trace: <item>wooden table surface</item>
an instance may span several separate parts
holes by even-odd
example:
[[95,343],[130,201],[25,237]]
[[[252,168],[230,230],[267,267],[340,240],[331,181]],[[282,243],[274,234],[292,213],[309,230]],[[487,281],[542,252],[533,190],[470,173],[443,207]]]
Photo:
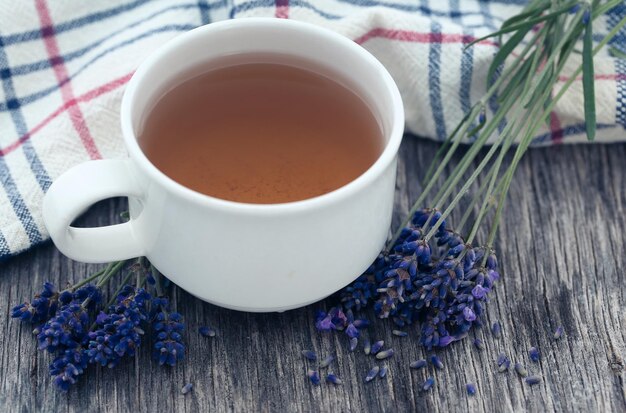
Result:
[[[489,304],[487,322],[501,321],[504,335],[497,340],[484,328],[473,333],[484,341],[486,349],[478,352],[469,338],[437,352],[445,367],[439,371],[410,371],[409,362],[428,355],[418,344],[418,331],[411,329],[408,338],[392,337],[390,322],[375,322],[366,333],[373,339],[385,339],[397,352],[388,362],[388,377],[365,384],[364,377],[375,361],[360,350],[351,354],[344,334],[318,334],[313,325],[315,310],[331,305],[330,300],[281,314],[251,314],[225,310],[203,302],[176,288],[173,297],[188,326],[185,335],[188,351],[185,362],[174,368],[160,367],[151,360],[152,340],[148,337],[136,358],[127,360],[115,369],[89,367],[78,384],[66,394],[56,391],[48,374],[49,355],[38,352],[30,328],[7,317],[11,307],[34,294],[46,279],[59,285],[78,280],[102,266],[76,263],[63,256],[49,242],[0,265],[0,411],[147,411],[266,411],[270,412],[347,411],[438,411],[442,412],[557,411],[626,411],[626,385],[624,381],[624,359],[626,355],[626,235],[626,144],[565,146],[530,150],[517,171],[497,239],[497,250],[503,276]],[[408,136],[401,149],[396,200],[396,226],[420,191],[424,168],[438,146],[434,143]],[[333,371],[345,381],[342,386],[312,386],[304,376],[309,365],[300,354],[302,349],[314,349],[319,355],[336,354]],[[118,199],[98,204],[81,219],[83,225],[105,225],[116,221],[126,202]],[[495,359],[501,351],[544,379],[531,389],[513,371],[498,374]],[[212,325],[219,331],[215,338],[205,338],[196,333],[200,325]],[[527,351],[533,345],[541,351],[540,363],[530,363]],[[430,393],[420,389],[428,374],[437,381]],[[470,398],[464,389],[467,382],[476,383],[477,394]],[[565,330],[564,338],[555,342],[552,333],[561,324]],[[179,390],[186,383],[194,383],[193,391],[184,397]]]

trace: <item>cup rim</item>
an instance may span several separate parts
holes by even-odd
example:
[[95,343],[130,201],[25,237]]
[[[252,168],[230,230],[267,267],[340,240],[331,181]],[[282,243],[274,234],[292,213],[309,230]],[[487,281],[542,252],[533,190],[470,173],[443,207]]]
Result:
[[[371,53],[348,38],[330,30],[308,23],[293,20],[261,17],[226,20],[201,26],[184,33],[170,40],[149,55],[134,73],[125,90],[121,106],[121,125],[123,137],[129,156],[154,180],[165,186],[168,190],[187,200],[203,205],[230,211],[250,212],[273,215],[274,213],[304,211],[343,200],[361,190],[379,177],[395,159],[402,139],[404,128],[404,110],[400,93],[395,82],[385,67]],[[161,57],[194,37],[211,31],[236,28],[242,26],[256,26],[260,28],[273,28],[281,26],[310,33],[325,38],[329,41],[340,43],[354,51],[382,75],[386,88],[391,96],[392,110],[391,130],[383,151],[372,165],[355,179],[332,191],[310,198],[285,203],[263,204],[248,203],[226,200],[195,191],[174,180],[161,171],[148,159],[139,146],[132,123],[132,106],[139,91],[141,80],[158,61]]]

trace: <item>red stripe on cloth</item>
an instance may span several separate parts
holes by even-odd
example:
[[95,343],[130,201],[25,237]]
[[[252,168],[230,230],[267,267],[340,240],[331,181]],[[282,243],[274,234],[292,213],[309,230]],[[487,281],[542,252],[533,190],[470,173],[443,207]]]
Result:
[[550,115],[550,123],[551,139],[555,144],[562,143],[564,135],[562,126],[560,120],[558,116],[554,111]]
[[[54,33],[53,23],[45,0],[36,0],[36,8],[40,18],[42,36],[49,58],[52,67],[60,87],[62,98],[65,103],[75,100],[74,93],[69,79],[67,70],[64,64],[64,60],[60,53],[58,45]],[[68,111],[73,125],[91,159],[100,159],[102,157],[90,132],[78,104],[69,106]]]
[[133,75],[132,72],[128,74],[92,90],[76,98],[66,102],[49,115],[42,121],[24,135],[14,142],[4,148],[0,149],[0,157],[8,154],[20,147],[25,142],[38,132],[55,118],[71,108],[78,105],[79,103],[88,102],[104,94],[112,91],[127,83]]
[[[615,73],[613,74],[596,74],[594,77],[595,80],[606,80],[617,81],[626,80],[626,74]],[[565,82],[569,80],[570,76],[559,76],[558,78],[559,82]],[[582,76],[578,76],[575,80],[576,81],[582,81]]]
[[[358,44],[362,44],[373,38],[382,38],[407,42],[424,43],[454,43],[467,44],[475,40],[475,37],[462,34],[455,34],[420,32],[380,28],[375,28],[354,40]],[[476,44],[491,46],[498,46],[498,43],[488,40],[484,40]]]
[[288,19],[289,17],[289,0],[275,0],[275,17],[278,18]]

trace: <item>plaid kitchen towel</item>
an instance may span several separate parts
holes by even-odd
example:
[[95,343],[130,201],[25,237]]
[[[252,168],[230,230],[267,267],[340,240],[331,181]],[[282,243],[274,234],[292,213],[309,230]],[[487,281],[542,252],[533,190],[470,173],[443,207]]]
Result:
[[[526,1],[518,0],[163,0],[105,1],[55,0],[0,0],[0,248],[1,260],[49,238],[41,218],[42,197],[53,180],[72,166],[87,160],[125,156],[120,134],[118,114],[124,86],[143,59],[152,51],[176,35],[215,20],[253,16],[269,16],[307,21],[335,30],[367,48],[385,64],[397,82],[405,102],[407,128],[415,134],[441,140],[485,90],[485,72],[498,46],[494,41],[485,41],[465,51],[464,46],[475,38],[497,29],[503,20],[519,11]],[[598,142],[626,140],[626,61],[613,58],[605,53],[596,58]],[[550,123],[536,138],[536,143],[584,142],[581,84],[577,81],[556,109]],[[609,31],[626,12],[626,5],[620,5],[594,25],[596,40]],[[622,31],[611,43],[626,53],[626,32]]]

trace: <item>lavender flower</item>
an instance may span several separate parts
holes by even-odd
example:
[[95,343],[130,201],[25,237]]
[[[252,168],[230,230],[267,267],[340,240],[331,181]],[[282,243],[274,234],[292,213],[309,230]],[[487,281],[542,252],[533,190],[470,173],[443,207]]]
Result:
[[557,340],[561,338],[563,336],[564,330],[562,326],[559,326],[555,331],[553,336],[555,340]]
[[320,362],[319,367],[320,368],[325,368],[329,366],[334,360],[334,356],[330,355],[328,356]]
[[91,363],[95,363],[112,368],[118,364],[123,356],[134,356],[136,349],[141,345],[141,337],[144,332],[140,324],[147,320],[148,314],[147,305],[151,296],[142,288],[136,289],[131,286],[125,286],[116,298],[116,304],[109,307],[108,313],[101,312],[96,318],[97,329],[88,333],[89,341],[87,352],[88,358]]
[[56,313],[58,306],[58,294],[53,284],[49,282],[45,282],[41,292],[37,293],[31,301],[22,303],[13,307],[11,311],[11,317],[20,319],[20,321],[36,323],[45,322]]
[[327,381],[335,385],[340,385],[344,382],[342,380],[333,373],[329,373],[326,378]]
[[500,323],[496,321],[496,322],[493,323],[492,328],[492,334],[497,338],[499,338],[501,335],[501,327]]
[[379,352],[382,348],[384,346],[384,342],[383,339],[372,344],[371,349],[371,354],[375,354]]
[[354,337],[350,339],[350,342],[349,349],[351,352],[355,350],[358,344],[358,339],[355,337]]
[[86,310],[82,305],[74,302],[65,305],[59,310],[55,316],[50,319],[39,329],[39,333],[37,334],[38,346],[39,350],[46,350],[51,353],[79,347],[86,338],[89,320]]
[[466,386],[466,390],[468,395],[472,396],[476,394],[476,387],[475,385],[471,383],[467,383]]
[[154,325],[157,341],[154,346],[154,357],[158,360],[160,365],[166,364],[171,366],[175,365],[184,358],[185,347],[182,343],[182,336],[181,334],[184,329],[184,325],[182,322],[182,316],[176,312],[167,313],[162,311],[157,317]]
[[365,382],[369,382],[373,380],[378,374],[380,369],[379,366],[374,366],[368,373],[365,378]]
[[419,369],[427,366],[427,361],[423,359],[422,359],[410,363],[409,367],[413,369]]
[[383,360],[392,357],[394,354],[394,350],[390,348],[386,350],[378,352],[376,355],[376,359],[379,360]]
[[193,385],[192,383],[188,383],[181,389],[181,393],[184,395],[185,395],[192,391],[193,387]]
[[[493,252],[485,248],[468,245],[460,235],[446,227],[445,221],[439,226],[433,238],[426,242],[425,235],[441,216],[439,211],[425,209],[416,212],[409,226],[403,229],[389,254],[379,256],[366,272],[340,293],[341,305],[324,312],[319,312],[316,321],[316,327],[322,331],[336,330],[344,331],[352,338],[357,336],[359,327],[352,319],[351,309],[358,310],[372,304],[375,314],[380,318],[390,318],[399,329],[417,322],[421,332],[420,343],[429,350],[436,347],[444,347],[467,336],[468,331],[474,326],[480,326],[485,304],[494,285],[500,276],[497,270],[497,260]],[[394,330],[393,335],[404,336],[404,330]],[[378,351],[375,343],[369,351],[374,354]]]
[[400,337],[404,337],[408,336],[408,333],[404,331],[397,330],[393,330],[392,333],[394,335]]
[[366,338],[364,345],[364,353],[367,355],[369,355],[371,351],[371,344],[369,340],[367,339]]
[[485,348],[483,343],[481,339],[475,338],[473,342],[475,346],[477,349],[482,351]]
[[526,369],[519,363],[515,363],[514,367],[516,372],[517,372],[520,377],[524,377],[528,376],[528,373]]
[[216,335],[216,331],[214,328],[207,326],[202,326],[198,328],[198,331],[202,336],[207,337],[215,337]]
[[498,371],[499,372],[504,372],[508,370],[510,366],[510,361],[508,357],[503,353],[500,353],[497,359]]
[[422,387],[424,391],[429,391],[433,386],[435,382],[434,378],[430,377],[428,378],[427,378]]
[[440,370],[444,367],[442,362],[440,360],[436,355],[432,355],[430,359],[434,367]]
[[[171,366],[175,365],[184,358],[185,351],[185,347],[182,341],[182,333],[184,329],[183,319],[182,315],[176,312],[170,312],[167,303],[164,306],[162,302],[157,301],[159,308],[156,313],[153,320],[153,327],[157,341],[154,346],[153,358],[157,359],[160,365],[166,364]],[[153,308],[155,304],[153,300]]]
[[540,376],[532,375],[534,376],[529,376],[525,378],[526,383],[531,386],[538,384],[541,382],[541,378]]
[[319,385],[320,383],[320,379],[319,375],[317,371],[309,370],[307,372],[307,376],[313,385]]
[[302,350],[301,354],[308,360],[313,361],[317,360],[317,356],[315,352],[311,350]]
[[388,367],[386,366],[384,366],[380,368],[379,375],[380,378],[384,378],[386,375],[388,371]]
[[73,348],[64,350],[60,355],[56,357],[50,365],[49,370],[55,384],[61,391],[67,391],[71,385],[76,383],[79,377],[87,366],[88,360],[87,354],[82,347]]
[[529,355],[530,359],[534,362],[538,362],[540,358],[540,354],[538,349],[535,347],[531,347],[529,350]]

